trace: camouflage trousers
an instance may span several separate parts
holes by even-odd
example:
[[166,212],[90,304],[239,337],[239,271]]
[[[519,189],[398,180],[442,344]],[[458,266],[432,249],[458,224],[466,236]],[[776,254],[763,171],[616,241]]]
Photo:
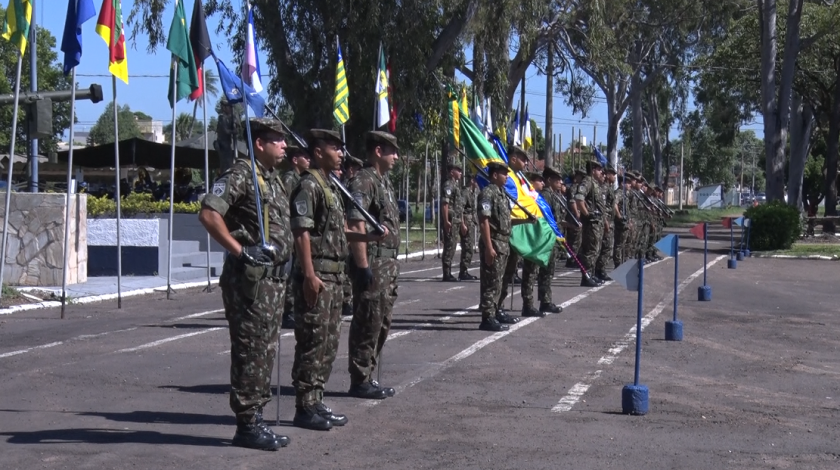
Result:
[[397,281],[399,273],[399,265],[396,259],[377,257],[371,257],[368,262],[373,274],[373,284],[366,290],[362,291],[358,282],[354,282],[354,297],[358,299],[349,331],[349,350],[348,361],[352,385],[368,382],[377,365],[377,360],[390,331],[393,307],[397,297]]
[[657,254],[657,250],[654,245],[662,236],[663,225],[661,219],[656,218],[652,220],[651,231],[646,252],[646,257],[651,258]]
[[636,242],[634,247],[633,256],[636,257],[641,253],[643,256],[646,254],[647,248],[649,244],[649,239],[651,238],[650,231],[651,227],[649,222],[647,219],[643,219],[638,234]]
[[555,267],[557,247],[555,247],[551,255],[548,266],[544,268],[532,262],[526,260],[523,264],[522,276],[521,293],[523,301],[523,308],[534,306],[533,292],[534,284],[537,283],[538,299],[540,303],[550,303],[552,300],[552,295],[551,284]]
[[294,314],[294,304],[291,286],[291,276],[288,276],[284,284],[285,295],[284,298],[284,314]]
[[[343,299],[343,304],[348,304],[353,305],[355,311],[354,294],[353,287],[351,278],[346,274],[342,283]],[[345,273],[350,273],[351,259],[349,256],[345,265]]]
[[466,234],[460,236],[461,255],[460,256],[460,274],[466,274],[471,264],[471,263],[475,248],[475,224],[471,222],[466,222],[467,229]]
[[281,315],[279,310],[283,301],[285,290],[285,280],[278,278],[264,277],[265,268],[248,267],[244,270],[230,254],[225,261],[219,282],[225,313],[229,326],[231,363],[230,372],[231,389],[230,394],[230,406],[240,424],[254,423],[254,414],[271,400],[271,376],[275,361]]
[[501,295],[497,307],[501,308],[504,301],[509,294],[509,290],[512,291],[512,284],[518,268],[519,261],[521,260],[521,256],[509,245],[507,262],[502,280],[501,289]]
[[604,225],[602,220],[589,220],[582,223],[583,227],[581,235],[582,241],[580,255],[580,260],[584,267],[588,272],[592,272],[596,266],[603,238]]
[[508,262],[508,257],[510,248],[508,242],[502,242],[495,240],[491,240],[492,245],[496,253],[496,257],[493,263],[489,263],[485,255],[485,249],[484,240],[479,240],[479,247],[480,271],[480,299],[479,310],[481,311],[483,319],[489,319],[495,315],[500,300],[502,285],[502,278]]
[[293,275],[292,287],[295,305],[295,333],[296,345],[291,376],[292,384],[296,391],[296,407],[309,406],[322,402],[324,388],[329,379],[339,344],[343,295],[342,285],[344,274],[323,273],[315,272],[324,285],[313,308],[309,309],[305,301],[303,291],[303,276],[298,273]]
[[616,223],[616,230],[614,236],[613,263],[616,268],[628,259],[629,241],[633,235],[630,228],[627,224],[621,223]]
[[579,254],[581,252],[582,240],[582,228],[576,226],[572,228],[568,228],[564,234],[566,237],[566,241],[568,245],[575,254]]
[[441,227],[441,238],[443,242],[442,265],[444,276],[451,274],[451,266],[459,239],[460,221],[453,221],[449,233],[446,233]]
[[614,222],[610,222],[610,229],[607,231],[605,227],[598,257],[596,262],[595,269],[596,273],[606,273],[609,264],[612,260],[613,256],[613,246],[614,242],[615,226]]

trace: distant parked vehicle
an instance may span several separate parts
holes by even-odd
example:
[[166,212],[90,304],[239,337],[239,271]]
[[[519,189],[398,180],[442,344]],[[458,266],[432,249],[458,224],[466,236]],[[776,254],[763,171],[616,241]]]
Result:
[[760,204],[766,203],[766,193],[764,192],[760,192],[755,195],[755,201],[759,203]]

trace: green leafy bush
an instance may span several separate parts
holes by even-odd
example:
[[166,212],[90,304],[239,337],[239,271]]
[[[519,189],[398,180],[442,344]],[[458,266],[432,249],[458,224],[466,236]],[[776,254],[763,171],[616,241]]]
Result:
[[[133,193],[121,200],[121,216],[126,217],[143,214],[168,213],[169,209],[169,201],[156,201],[151,194],[145,193]],[[88,217],[116,217],[116,206],[114,200],[106,197],[97,197],[89,196],[87,200],[87,213]],[[200,202],[192,203],[174,203],[174,213],[198,213],[200,209]]]
[[788,205],[781,201],[774,201],[749,208],[744,215],[750,219],[751,226],[750,239],[750,249],[760,251],[790,249],[792,245],[799,237],[802,231],[800,212],[795,208]]

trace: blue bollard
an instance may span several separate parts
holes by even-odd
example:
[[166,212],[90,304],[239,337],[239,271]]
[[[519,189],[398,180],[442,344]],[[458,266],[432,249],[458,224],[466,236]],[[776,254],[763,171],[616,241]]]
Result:
[[736,256],[736,258],[738,261],[742,261],[744,257],[744,255],[743,251],[739,251]]
[[734,258],[730,258],[728,261],[727,265],[728,269],[736,269],[737,267],[737,260]]
[[642,384],[632,385],[628,384],[623,387],[622,392],[622,410],[623,414],[640,415],[645,415],[649,410],[649,390],[647,386]]
[[698,301],[707,301],[705,302],[711,301],[712,295],[712,291],[711,286],[699,286],[698,289]]
[[669,341],[682,341],[683,337],[683,323],[679,320],[674,320],[672,321],[666,321],[665,330],[665,339]]

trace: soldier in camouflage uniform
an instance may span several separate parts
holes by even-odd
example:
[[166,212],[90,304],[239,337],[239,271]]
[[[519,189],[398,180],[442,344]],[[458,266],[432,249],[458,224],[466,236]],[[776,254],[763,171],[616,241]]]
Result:
[[348,254],[348,242],[378,240],[378,238],[348,232],[344,216],[344,203],[329,174],[340,167],[344,143],[336,131],[312,128],[308,133],[307,139],[313,167],[302,175],[300,183],[291,196],[291,226],[295,239],[295,263],[292,273],[292,288],[294,296],[296,345],[292,373],[292,384],[296,391],[296,412],[293,422],[295,426],[316,430],[327,430],[347,423],[346,416],[334,413],[323,402],[324,388],[329,379],[339,342],[345,261]]
[[[580,253],[582,241],[582,228],[572,222],[571,217],[567,217],[567,221],[571,223],[566,234],[567,243],[576,256]],[[586,173],[579,169],[574,172],[573,181],[568,185],[566,197],[567,201],[574,202],[574,192],[586,176]],[[576,204],[572,203],[569,207],[569,213],[574,215],[582,224],[581,215]],[[576,268],[578,267],[573,258],[568,258],[566,265],[567,268]]]
[[[394,388],[380,386],[376,380],[372,380],[372,374],[377,366],[378,358],[390,330],[393,306],[397,298],[397,280],[399,273],[397,258],[400,241],[399,210],[388,175],[398,160],[398,146],[396,137],[387,132],[371,131],[366,134],[366,148],[368,163],[351,182],[349,189],[355,201],[387,229],[388,235],[378,242],[364,243],[351,243],[353,287],[357,302],[350,328],[348,361],[351,380],[349,395],[359,398],[380,399],[395,396]],[[366,223],[360,211],[353,207],[347,207],[347,217],[349,230],[366,235],[374,229]]]
[[[300,180],[300,174],[308,169],[310,165],[310,159],[306,149],[298,147],[296,143],[290,143],[287,148],[285,165],[289,169],[282,173],[280,177],[286,189],[287,194],[291,194],[296,188]],[[291,278],[289,275],[286,282],[286,291],[281,328],[286,329],[294,329],[294,319],[293,298],[291,288]]]
[[[518,322],[519,318],[509,315],[503,307],[503,303],[509,293],[512,289],[511,284],[515,283],[515,279],[519,262],[521,258],[517,252],[510,246],[505,271],[502,282],[502,292],[499,300],[497,318],[500,322],[512,324]],[[509,166],[515,176],[523,188],[530,189],[527,181],[523,178],[520,175],[528,161],[527,153],[520,147],[514,145],[508,150]]]
[[[546,202],[551,207],[554,220],[565,236],[569,224],[565,221],[566,211],[562,203],[564,181],[560,172],[550,167],[545,167],[542,175],[547,184],[545,188],[540,192]],[[553,278],[558,251],[564,251],[557,241],[548,266],[544,268],[539,268],[537,281],[538,289],[538,297],[540,301],[539,311],[547,313],[561,313],[563,308],[553,303],[551,282]]]
[[640,210],[639,210],[641,226],[639,231],[634,250],[634,257],[641,256],[646,257],[646,253],[651,235],[651,209],[641,195],[640,195],[647,183],[644,177],[640,175],[636,182],[636,192],[635,196],[638,202]]
[[443,275],[441,279],[445,282],[457,282],[458,278],[451,274],[451,265],[459,238],[460,234],[466,232],[466,227],[462,220],[463,204],[460,188],[460,182],[462,171],[461,165],[453,161],[449,166],[450,177],[443,185],[443,193],[441,197],[441,228],[444,247],[442,257]]
[[[279,122],[267,119],[251,119],[251,126],[256,169],[252,168],[250,159],[238,159],[221,174],[203,200],[199,219],[212,238],[228,251],[219,281],[231,341],[230,406],[236,416],[237,428],[232,445],[265,450],[276,450],[289,443],[288,437],[275,435],[262,419],[262,409],[271,399],[271,376],[274,364],[280,319],[278,314],[285,292],[284,266],[290,257],[292,242],[289,226],[289,196],[274,169],[285,153],[285,133]],[[257,172],[262,205],[263,227],[259,226],[252,170]],[[261,246],[261,231],[268,245]]]
[[478,200],[478,209],[480,237],[479,242],[480,272],[480,310],[483,317],[478,329],[489,331],[502,331],[510,328],[498,319],[499,314],[498,307],[502,290],[502,279],[510,251],[509,240],[512,224],[510,203],[504,192],[504,186],[507,180],[508,167],[502,163],[493,162],[487,165],[489,184],[480,192]]
[[600,188],[600,184],[603,180],[603,168],[598,160],[592,160],[587,163],[588,174],[579,185],[574,188],[574,199],[580,213],[583,225],[582,232],[582,244],[580,254],[580,260],[587,271],[591,274],[592,278],[583,275],[581,281],[581,287],[595,287],[603,283],[593,273],[600,250],[600,246],[603,238],[605,205],[606,199]]
[[[537,281],[538,272],[541,268],[534,262],[527,260],[523,260],[521,286],[521,296],[523,300],[522,317],[543,317],[547,314],[534,308],[533,290]],[[525,176],[535,191],[542,192],[544,188],[544,181],[541,174],[532,172],[526,172]]]
[[[646,254],[647,261],[657,261],[662,259],[654,245],[658,241],[662,238],[662,233],[665,221],[663,211],[657,207],[655,203],[652,205],[653,209],[651,216],[651,235]],[[661,189],[657,186],[646,186],[646,194],[650,197],[652,201],[658,199],[661,193]]]
[[237,157],[237,141],[241,127],[239,117],[233,112],[233,108],[227,100],[221,101],[221,112],[218,116],[216,131],[217,137],[215,145],[219,157],[220,173],[230,168]]
[[623,175],[619,179],[619,187],[614,191],[615,197],[615,202],[618,209],[614,219],[616,228],[614,238],[613,262],[615,269],[629,258],[625,250],[632,233],[632,221],[631,217],[632,209],[632,195],[627,193],[630,189],[630,185],[634,177],[625,171]]
[[475,241],[476,213],[475,207],[478,190],[478,185],[475,179],[472,179],[467,187],[463,191],[463,214],[462,218],[463,222],[466,227],[466,231],[462,232],[460,238],[461,253],[460,262],[460,270],[458,278],[461,281],[471,281],[478,280],[478,277],[471,275],[468,271],[471,264],[472,258],[475,248]]
[[613,255],[614,233],[614,218],[621,215],[616,205],[615,194],[613,187],[616,177],[616,170],[612,167],[607,167],[605,171],[604,181],[601,185],[601,194],[605,198],[604,224],[604,232],[599,255],[595,267],[595,275],[600,279],[606,281],[613,280],[606,274],[607,266],[612,260]]
[[[342,181],[347,187],[350,182],[364,166],[364,162],[356,157],[349,155],[345,155],[343,162]],[[351,276],[346,276],[342,286],[344,295],[342,310],[342,317],[352,316],[354,311],[354,299]],[[351,264],[352,257],[348,256],[345,268],[345,273],[349,273]],[[349,207],[349,202],[345,200],[345,207]]]

